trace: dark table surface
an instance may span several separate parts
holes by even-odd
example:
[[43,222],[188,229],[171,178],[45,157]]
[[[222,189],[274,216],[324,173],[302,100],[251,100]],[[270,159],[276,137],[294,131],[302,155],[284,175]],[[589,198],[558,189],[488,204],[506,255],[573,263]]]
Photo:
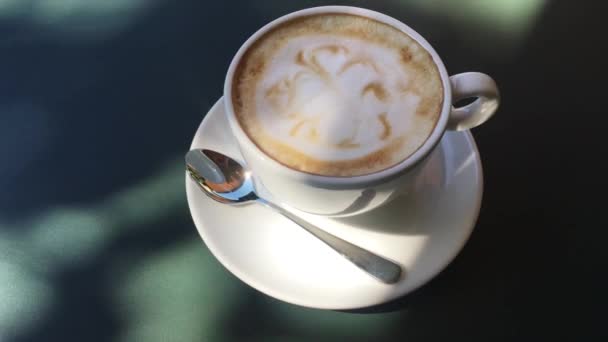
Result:
[[332,2],[376,9],[399,19],[423,34],[441,55],[450,74],[474,70],[494,76],[504,99],[497,115],[473,133],[481,153],[485,178],[484,200],[478,223],[467,245],[449,267],[421,289],[392,303],[355,313],[316,310],[283,303],[248,287],[224,269],[204,247],[189,216],[184,189],[183,156],[206,110],[221,96],[223,79],[231,57],[246,38],[265,23],[287,12],[328,2],[316,1],[212,1],[126,0],[120,1],[0,0],[0,341],[313,341],[358,341],[381,340],[416,341],[523,341],[528,340],[607,341],[606,313],[607,297],[606,207],[605,80],[605,6],[600,2],[532,0],[442,1],[404,0]]

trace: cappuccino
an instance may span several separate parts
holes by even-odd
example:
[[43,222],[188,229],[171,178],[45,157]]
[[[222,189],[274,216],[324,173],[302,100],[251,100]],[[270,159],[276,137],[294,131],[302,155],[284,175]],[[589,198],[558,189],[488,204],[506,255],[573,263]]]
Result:
[[294,19],[274,28],[256,41],[241,58],[233,80],[232,99],[238,121],[251,140],[269,157],[294,170],[326,176],[348,177],[369,174],[389,168],[406,159],[423,145],[434,129],[439,118],[443,102],[443,87],[440,74],[430,54],[417,42],[407,34],[391,26],[375,20],[350,14],[321,14]]

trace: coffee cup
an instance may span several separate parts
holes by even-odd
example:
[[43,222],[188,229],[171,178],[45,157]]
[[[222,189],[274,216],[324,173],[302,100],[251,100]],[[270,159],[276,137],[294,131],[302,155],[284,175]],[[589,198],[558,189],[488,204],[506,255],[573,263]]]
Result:
[[[244,159],[252,172],[256,186],[282,205],[313,214],[339,217],[361,214],[383,205],[412,187],[446,130],[466,130],[480,125],[494,114],[499,104],[499,92],[492,78],[482,73],[470,72],[449,76],[439,56],[427,41],[407,25],[389,16],[366,9],[344,6],[324,6],[297,11],[274,20],[253,34],[236,53],[227,72],[224,88],[225,110],[230,127]],[[457,108],[452,104],[466,98],[477,98],[471,103]]]

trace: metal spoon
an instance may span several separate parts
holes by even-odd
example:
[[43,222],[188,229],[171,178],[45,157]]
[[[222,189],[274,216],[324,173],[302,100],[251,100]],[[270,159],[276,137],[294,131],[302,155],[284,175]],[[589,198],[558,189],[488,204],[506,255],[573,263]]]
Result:
[[215,151],[204,149],[196,149],[188,152],[185,157],[188,171],[192,179],[196,182],[206,195],[215,200],[222,203],[237,205],[254,201],[276,211],[300,226],[332,248],[341,255],[372,276],[384,283],[391,284],[398,282],[401,274],[400,266],[371,252],[350,243],[328,233],[277,205],[262,198],[256,194],[250,172],[237,162],[229,157]]

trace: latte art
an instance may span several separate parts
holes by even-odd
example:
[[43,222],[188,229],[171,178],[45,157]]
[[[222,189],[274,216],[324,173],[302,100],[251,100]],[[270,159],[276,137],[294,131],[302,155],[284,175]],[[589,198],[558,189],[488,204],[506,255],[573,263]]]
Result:
[[287,166],[301,171],[330,176],[355,176],[379,171],[404,160],[423,144],[433,130],[440,112],[443,91],[439,74],[429,54],[408,35],[385,24],[353,15],[332,14],[308,17],[287,23],[266,34],[246,53],[236,74],[233,98],[236,113],[243,128],[254,142],[268,155]]
[[420,98],[408,88],[408,74],[401,69],[398,55],[387,48],[372,46],[368,43],[350,39],[344,39],[337,43],[330,37],[313,37],[298,37],[286,44],[283,51],[267,67],[269,72],[259,81],[257,111],[261,125],[278,134],[274,137],[289,146],[296,146],[306,154],[322,159],[345,160],[361,157],[380,149],[393,138],[403,135],[405,128],[412,125],[401,122],[413,118]]

